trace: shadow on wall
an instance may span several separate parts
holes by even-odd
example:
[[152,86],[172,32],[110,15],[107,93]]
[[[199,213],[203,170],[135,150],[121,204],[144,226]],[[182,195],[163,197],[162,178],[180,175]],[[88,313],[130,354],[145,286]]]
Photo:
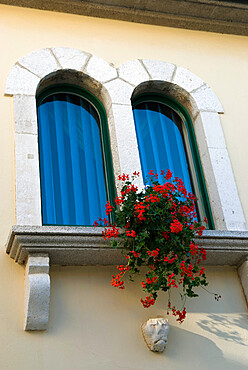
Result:
[[202,329],[223,339],[229,342],[233,342],[242,345],[247,346],[247,343],[244,342],[243,338],[240,337],[240,328],[247,330],[247,325],[245,325],[247,318],[247,314],[236,314],[234,318],[229,316],[218,314],[208,314],[206,319],[201,320],[197,323]]
[[[171,316],[169,317],[170,325],[170,331],[168,339],[168,345],[163,354],[157,354],[148,350],[141,333],[140,326],[147,316],[155,316],[160,310],[146,311],[137,305],[137,284],[131,284],[126,292],[122,292],[112,289],[109,283],[109,278],[113,268],[73,268],[52,267],[52,283],[51,306],[49,327],[44,339],[44,344],[47,357],[51,356],[55,365],[54,352],[58,354],[55,367],[64,370],[72,369],[93,370],[127,369],[132,370],[199,370],[246,370],[244,355],[244,342],[241,338],[242,330],[245,326],[244,315],[235,314],[235,318],[229,318],[230,314],[216,313],[204,313],[204,319],[192,322],[194,330],[198,324],[203,330],[210,331],[201,335],[186,329],[182,326],[178,327],[173,325]],[[225,355],[218,346],[218,341],[210,337],[209,333],[218,335],[223,339],[228,340],[234,344],[240,346],[240,357],[232,356],[238,352],[226,348]],[[163,298],[160,305],[164,306]],[[36,336],[36,332],[32,336]]]
[[[248,368],[244,364],[223,357],[223,353],[216,345],[213,341],[201,335],[193,333],[183,329],[171,326],[171,328],[168,346],[163,355],[169,360],[178,361],[178,365],[174,367],[180,369],[180,363],[184,362],[183,370],[191,369],[212,370],[244,370]],[[243,346],[244,342],[242,342]]]

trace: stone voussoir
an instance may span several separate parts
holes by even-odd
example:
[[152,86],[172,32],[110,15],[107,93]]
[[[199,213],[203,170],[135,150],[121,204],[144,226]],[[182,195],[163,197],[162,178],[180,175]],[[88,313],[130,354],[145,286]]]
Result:
[[32,73],[30,71],[23,68],[17,64],[15,64],[12,68],[8,76],[5,87],[5,95],[15,95],[20,94],[31,95],[35,95],[37,86],[40,80],[40,78]]
[[206,84],[205,84],[200,87],[191,93],[191,95],[196,102],[197,106],[200,111],[210,111],[220,113],[224,113],[223,107],[222,106],[219,100],[211,88]]
[[175,71],[176,67],[175,65],[167,62],[162,61],[150,60],[143,59],[141,60],[145,67],[151,77],[152,80],[158,80],[171,82],[172,80],[173,75]]
[[82,51],[77,49],[62,47],[57,47],[51,49],[57,60],[60,66],[64,69],[72,69],[80,71],[83,70],[84,67],[91,54]]
[[50,73],[60,69],[60,66],[59,66],[50,49],[40,49],[29,54],[20,59],[19,59],[18,63],[22,66],[29,70],[36,75],[41,78],[42,78]]
[[102,83],[113,79],[117,77],[117,73],[116,69],[103,59],[96,56],[91,56],[87,65],[86,68],[85,72],[91,77]]
[[132,93],[134,88],[128,83],[118,78],[115,79],[106,83],[104,83],[104,86],[107,90],[111,98],[112,102],[112,104],[119,104],[130,105],[130,101]]
[[123,79],[131,84],[135,86],[147,80],[149,80],[149,75],[144,67],[140,61],[136,59],[137,60],[129,61],[119,66],[118,71],[119,73],[119,77]]
[[190,92],[204,85],[204,81],[193,73],[187,69],[179,66],[177,68],[174,76],[172,82],[184,89],[188,92]]

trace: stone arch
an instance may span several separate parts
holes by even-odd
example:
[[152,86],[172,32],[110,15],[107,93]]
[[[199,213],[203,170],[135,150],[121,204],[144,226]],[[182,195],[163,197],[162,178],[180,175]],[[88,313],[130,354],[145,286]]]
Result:
[[[93,84],[90,91],[103,102],[108,118],[115,173],[124,172],[140,171],[140,164],[131,103],[132,94],[136,94],[147,88],[150,92],[159,91],[174,98],[186,108],[191,117],[193,122],[211,205],[215,222],[216,229],[241,230],[246,229],[246,224],[231,166],[218,114],[224,113],[221,103],[211,88],[201,79],[185,68],[170,63],[143,59],[126,62],[117,68],[100,58],[76,49],[64,48],[51,48],[38,50],[20,59],[12,68],[7,79],[5,90],[5,95],[14,96],[15,122],[16,181],[16,205],[17,223],[21,225],[41,225],[40,208],[38,151],[37,142],[37,129],[35,99],[36,90],[42,78],[44,82],[50,78],[53,73],[59,70],[73,70],[80,74],[82,79]],[[34,180],[30,180],[30,173],[34,176]]]
[[108,118],[111,146],[115,176],[120,173],[120,162],[117,147],[117,141],[115,131],[114,120],[111,105],[111,98],[102,83],[117,77],[117,70],[105,61],[97,57],[79,50],[67,48],[52,48],[50,49],[42,49],[31,53],[17,61],[10,71],[6,82],[5,91],[5,96],[14,96],[15,130],[15,156],[16,178],[16,212],[17,224],[22,225],[41,225],[41,210],[39,164],[37,130],[36,101],[36,92],[45,87],[57,83],[69,83],[82,87],[90,92],[101,101],[105,109]]
[[[122,129],[124,137],[128,131],[134,125],[130,101],[132,96],[143,91],[160,92],[175,99],[186,108],[192,119],[194,127],[211,206],[216,229],[222,230],[226,229],[231,230],[246,230],[247,228],[235,181],[219,117],[219,115],[224,113],[223,107],[213,90],[200,78],[185,68],[161,61],[146,60],[142,59],[127,62],[123,64],[117,69],[119,78],[109,81],[104,84],[108,90],[113,101],[113,105],[116,112],[122,111],[122,117],[118,117],[118,113],[116,113],[116,128],[125,126],[125,130]],[[137,157],[137,149],[135,145],[125,149],[127,159]],[[130,173],[133,169],[131,160],[126,160],[125,170]],[[136,137],[131,140],[137,144]],[[129,122],[125,125],[126,118]]]

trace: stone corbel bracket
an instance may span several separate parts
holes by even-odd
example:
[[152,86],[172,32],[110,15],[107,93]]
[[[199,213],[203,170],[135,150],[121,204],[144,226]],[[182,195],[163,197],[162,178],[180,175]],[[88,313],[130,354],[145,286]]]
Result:
[[247,255],[246,259],[241,262],[238,268],[238,272],[243,289],[246,299],[248,305],[248,257]]
[[35,330],[46,330],[48,325],[49,314],[50,292],[49,260],[49,255],[29,254],[27,262],[25,272],[25,315],[24,330],[28,331]]

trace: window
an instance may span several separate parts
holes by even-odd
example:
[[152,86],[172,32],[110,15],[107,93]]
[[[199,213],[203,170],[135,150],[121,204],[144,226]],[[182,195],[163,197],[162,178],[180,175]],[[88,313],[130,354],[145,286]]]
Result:
[[[150,60],[139,60],[129,61],[116,68],[100,58],[80,50],[54,47],[56,48],[36,50],[21,58],[15,63],[9,72],[4,91],[6,96],[14,96],[15,127],[16,221],[18,225],[42,225],[41,208],[40,177],[37,131],[36,96],[50,85],[66,83],[75,85],[90,92],[101,101],[106,110],[111,138],[111,146],[115,175],[125,172],[141,171],[135,128],[130,100],[131,96],[136,97],[149,91],[160,95],[155,99],[162,103],[165,94],[183,105],[194,119],[195,134],[197,139],[204,175],[202,173],[192,124],[186,111],[174,101],[170,100],[179,116],[183,114],[183,131],[191,175],[195,191],[199,199],[199,209],[202,203],[205,214],[211,214],[208,201],[209,197],[215,228],[221,230],[247,230],[247,227],[224,138],[219,115],[224,113],[221,103],[212,88],[192,72],[184,68],[164,61]],[[102,134],[101,140],[104,151],[104,169],[106,197],[111,200],[112,176],[110,170],[111,156],[108,157],[109,144],[104,144],[104,129],[107,125],[101,117]],[[91,101],[101,116],[101,111],[91,98],[85,100]],[[81,90],[78,95],[86,97]],[[205,180],[208,192],[208,196],[205,190]],[[42,64],[36,61],[42,59]],[[166,105],[170,106],[168,98]]]
[[105,203],[114,197],[114,186],[113,173],[106,116],[103,106],[94,96],[80,88],[73,87],[69,85],[59,85],[42,90],[37,96],[38,132],[40,167],[42,215],[43,225],[92,225],[97,218],[104,217]]
[[192,123],[189,116],[183,107],[173,100],[157,94],[143,94],[133,99],[133,111],[137,138],[143,176],[144,178],[151,169],[160,174],[162,170],[170,169],[174,175],[182,179],[188,192],[195,193],[198,200],[196,204],[198,218],[202,219],[206,216],[209,221],[209,228],[213,228],[213,221],[200,162],[194,133]]

